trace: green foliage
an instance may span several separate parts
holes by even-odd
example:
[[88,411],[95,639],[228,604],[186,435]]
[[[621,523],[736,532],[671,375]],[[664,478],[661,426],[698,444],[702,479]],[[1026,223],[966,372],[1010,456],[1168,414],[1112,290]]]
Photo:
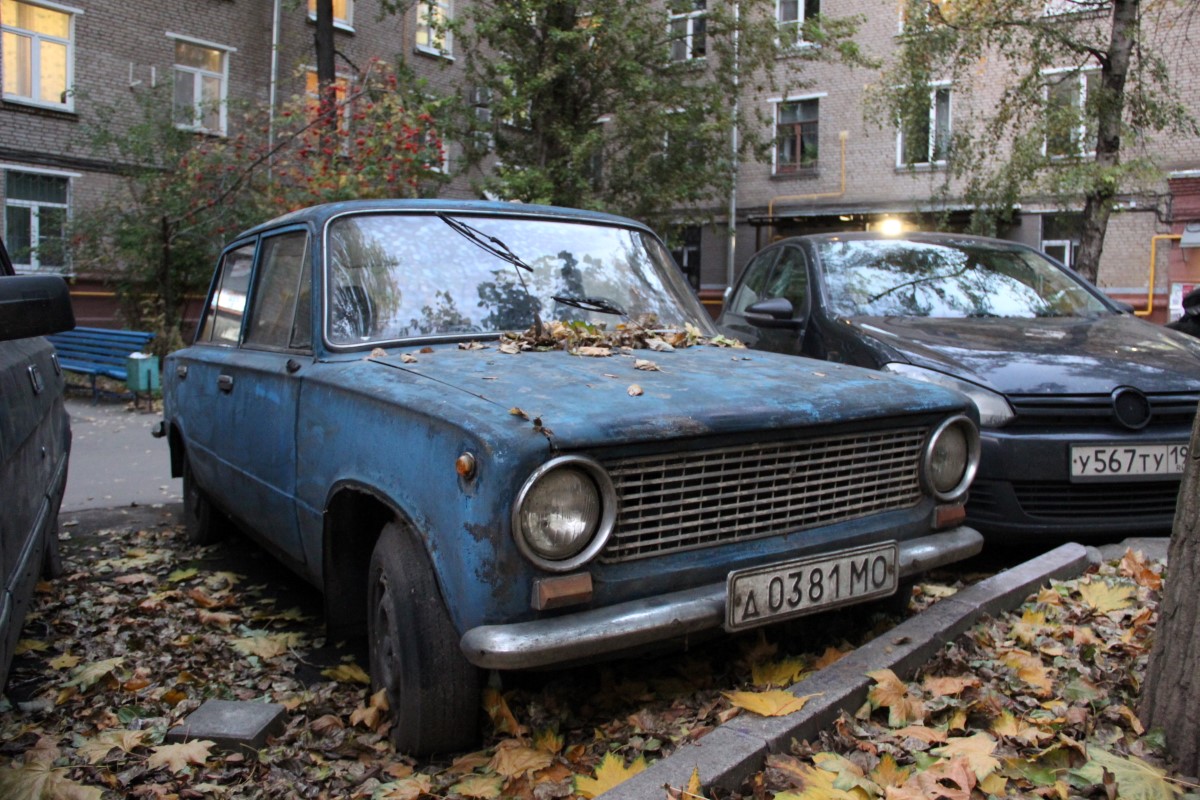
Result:
[[948,163],[936,192],[940,200],[958,199],[973,206],[972,231],[991,234],[1011,220],[1018,202],[1033,197],[1057,203],[1061,208],[1085,206],[1084,236],[1100,237],[1083,245],[1090,262],[1079,266],[1094,279],[1107,220],[1120,194],[1147,191],[1157,175],[1153,158],[1143,146],[1147,134],[1172,132],[1195,136],[1198,129],[1171,76],[1171,51],[1158,24],[1184,8],[1179,0],[1144,8],[1139,0],[1114,0],[1110,3],[1065,0],[909,0],[895,60],[885,72],[868,108],[876,109],[872,119],[882,127],[894,126],[909,136],[929,121],[931,84],[951,84],[954,108]]
[[[800,86],[802,65],[814,59],[867,63],[851,40],[859,20],[818,18],[807,22],[803,37],[820,45],[782,50],[773,0],[745,0],[737,4],[709,3],[705,13],[704,58],[671,60],[672,35],[679,44],[680,31],[671,29],[663,6],[631,0],[518,0],[510,3],[477,3],[455,24],[455,37],[466,54],[469,88],[459,120],[460,139],[475,144],[468,156],[475,165],[494,153],[499,163],[482,182],[484,189],[502,198],[614,211],[656,223],[704,218],[727,195],[734,173],[733,129],[740,128],[737,159],[765,155],[771,142],[772,121],[759,119],[736,102],[744,87]],[[692,8],[686,3],[673,11],[686,12]]]

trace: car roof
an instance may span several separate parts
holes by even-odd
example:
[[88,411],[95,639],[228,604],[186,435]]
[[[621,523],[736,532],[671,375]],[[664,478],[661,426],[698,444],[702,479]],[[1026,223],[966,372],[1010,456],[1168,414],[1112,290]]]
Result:
[[906,232],[901,234],[887,234],[876,232],[852,231],[854,232],[836,232],[800,235],[788,238],[780,241],[808,241],[814,243],[836,241],[910,241],[933,244],[967,244],[1029,249],[1028,245],[1017,241],[959,233],[919,231]]
[[638,228],[652,233],[647,226],[631,219],[606,213],[551,206],[496,201],[437,199],[386,199],[382,200],[356,200],[316,205],[296,210],[255,226],[241,234],[237,238],[255,235],[265,230],[291,224],[310,224],[319,229],[330,219],[344,214],[390,212],[444,213],[459,215],[494,215],[540,217],[551,217],[575,221],[610,224]]

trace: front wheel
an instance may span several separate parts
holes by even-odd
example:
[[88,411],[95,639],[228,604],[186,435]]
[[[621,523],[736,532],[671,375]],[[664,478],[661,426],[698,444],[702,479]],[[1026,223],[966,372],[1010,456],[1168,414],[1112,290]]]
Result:
[[182,484],[185,539],[191,544],[206,545],[216,542],[227,532],[229,524],[227,518],[213,506],[210,499],[195,481],[190,463],[185,457],[182,472]]
[[393,720],[391,739],[398,751],[412,755],[440,754],[467,749],[478,742],[481,672],[467,661],[459,648],[459,636],[450,620],[425,551],[400,524],[390,523],[383,529],[372,554],[369,571],[368,639],[372,690],[386,689]]

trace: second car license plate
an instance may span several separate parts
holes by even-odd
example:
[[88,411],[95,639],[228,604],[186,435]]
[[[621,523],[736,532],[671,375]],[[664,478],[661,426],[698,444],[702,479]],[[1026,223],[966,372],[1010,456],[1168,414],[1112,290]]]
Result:
[[1136,478],[1149,479],[1181,475],[1188,455],[1188,443],[1183,442],[1128,445],[1115,444],[1103,445],[1072,445],[1070,450],[1071,460],[1071,480],[1076,481],[1097,481]]
[[897,546],[895,541],[733,572],[727,577],[726,618],[725,628],[730,631],[741,630],[829,608],[893,594],[897,586]]

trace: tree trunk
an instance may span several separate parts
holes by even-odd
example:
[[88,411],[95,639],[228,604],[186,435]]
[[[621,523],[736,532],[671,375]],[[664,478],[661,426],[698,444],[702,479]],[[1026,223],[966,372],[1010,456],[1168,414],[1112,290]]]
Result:
[[314,38],[319,99],[318,104],[318,112],[321,118],[321,142],[323,150],[335,150],[337,115],[336,74],[333,0],[316,0],[316,22]]
[[1167,750],[1175,769],[1185,775],[1200,776],[1200,601],[1196,590],[1200,583],[1200,418],[1199,414],[1191,435],[1190,454],[1183,476],[1168,554],[1168,565],[1154,643],[1148,665],[1141,701],[1140,716],[1147,728],[1160,728],[1165,731]]
[[1112,25],[1109,45],[1101,67],[1099,99],[1095,104],[1096,124],[1095,158],[1099,174],[1085,195],[1080,246],[1075,267],[1088,281],[1096,282],[1107,226],[1116,197],[1118,178],[1115,173],[1120,163],[1120,134],[1122,123],[1126,83],[1139,24],[1140,0],[1112,0]]

